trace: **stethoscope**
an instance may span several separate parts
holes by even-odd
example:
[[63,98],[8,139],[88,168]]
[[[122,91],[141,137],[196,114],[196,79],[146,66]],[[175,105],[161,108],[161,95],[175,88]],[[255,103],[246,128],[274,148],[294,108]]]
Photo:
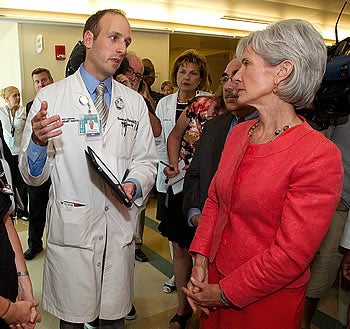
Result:
[[[79,98],[79,103],[84,106],[88,106],[88,113],[91,113],[91,105],[90,105],[88,97],[84,96],[86,95],[81,95]],[[119,110],[121,110],[125,108],[125,104],[122,98],[120,97],[118,97],[114,100],[116,108]]]

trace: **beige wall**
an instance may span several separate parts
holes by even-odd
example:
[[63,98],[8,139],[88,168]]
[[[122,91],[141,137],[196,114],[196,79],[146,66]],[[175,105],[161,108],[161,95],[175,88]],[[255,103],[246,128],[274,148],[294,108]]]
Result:
[[156,75],[156,80],[152,88],[153,89],[159,91],[161,83],[165,80],[168,80],[169,64],[169,35],[166,33],[149,32],[133,31],[132,34],[133,41],[129,49],[133,51],[141,58],[147,58],[151,59],[155,67]]
[[[21,69],[22,89],[22,93],[23,105],[34,98],[35,94],[32,82],[31,73],[36,67],[43,67],[49,69],[55,81],[61,80],[65,74],[65,67],[70,53],[76,42],[81,39],[82,28],[80,27],[58,25],[40,24],[19,24],[19,38],[21,46],[22,70]],[[55,58],[55,45],[66,45],[66,60],[62,61],[57,61]],[[44,47],[42,52],[38,54],[35,51],[35,39],[38,34],[43,35],[43,39]]]
[[[0,88],[13,84],[21,90],[23,105],[34,98],[35,92],[32,84],[31,75],[32,70],[38,67],[45,67],[50,70],[56,82],[64,77],[66,64],[73,47],[81,37],[83,26],[77,25],[73,26],[57,24],[20,23],[0,21],[0,36],[1,44],[11,51],[1,51],[0,56],[2,67],[2,73],[0,77]],[[210,60],[210,70],[216,82],[216,71],[220,74],[227,58],[222,55],[230,52],[229,59],[234,52],[235,44],[224,38],[208,38],[213,40],[207,44],[206,38],[195,36],[188,38],[183,37],[174,44],[174,35],[162,32],[142,31],[132,31],[133,40],[129,50],[133,51],[141,58],[149,58],[153,61],[156,71],[156,81],[152,89],[159,91],[162,82],[169,79],[169,72],[174,60],[182,51],[193,47],[197,49]],[[66,60],[58,62],[55,58],[55,45],[66,45]],[[38,55],[35,51],[35,39],[38,34],[43,35],[44,50]]]

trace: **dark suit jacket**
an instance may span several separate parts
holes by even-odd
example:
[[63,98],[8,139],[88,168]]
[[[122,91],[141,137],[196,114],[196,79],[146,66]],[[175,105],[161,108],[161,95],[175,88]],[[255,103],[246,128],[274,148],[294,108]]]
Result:
[[3,150],[4,154],[3,155],[4,158],[7,162],[10,168],[12,177],[13,177],[14,179],[16,170],[15,165],[16,165],[14,161],[13,157],[10,150],[7,145],[3,135],[3,130],[2,125],[0,120],[0,138],[2,142]]
[[199,141],[193,158],[190,166],[185,176],[184,186],[183,190],[184,192],[183,211],[185,216],[187,216],[187,211],[191,208],[198,208],[202,210],[205,201],[207,197],[210,183],[217,169],[230,126],[233,117],[230,112],[227,112],[209,121],[206,124]]

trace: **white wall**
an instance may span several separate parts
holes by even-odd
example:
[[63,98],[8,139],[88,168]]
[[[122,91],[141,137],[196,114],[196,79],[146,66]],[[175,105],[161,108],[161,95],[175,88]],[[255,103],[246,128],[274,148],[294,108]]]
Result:
[[[0,79],[0,89],[4,88],[11,85],[16,86],[20,91],[22,90],[21,77],[20,55],[17,23],[11,22],[1,22],[0,37],[0,44],[2,45],[0,53],[1,70]],[[4,105],[4,101],[0,99],[0,105]]]

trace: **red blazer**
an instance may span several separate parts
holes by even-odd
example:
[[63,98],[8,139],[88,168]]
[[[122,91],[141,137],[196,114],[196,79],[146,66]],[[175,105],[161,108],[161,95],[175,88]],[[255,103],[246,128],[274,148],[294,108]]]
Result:
[[248,130],[257,121],[248,121],[233,128],[223,151],[220,163],[209,189],[209,196],[205,204],[200,224],[190,248],[191,253],[199,253],[208,257],[225,277],[219,283],[225,294],[236,306],[243,307],[286,287],[299,287],[307,283],[309,276],[309,264],[318,248],[327,231],[333,214],[340,198],[342,187],[343,171],[340,152],[336,146],[320,133],[312,129],[302,117],[304,123],[289,129],[272,142],[258,145],[249,143]]

